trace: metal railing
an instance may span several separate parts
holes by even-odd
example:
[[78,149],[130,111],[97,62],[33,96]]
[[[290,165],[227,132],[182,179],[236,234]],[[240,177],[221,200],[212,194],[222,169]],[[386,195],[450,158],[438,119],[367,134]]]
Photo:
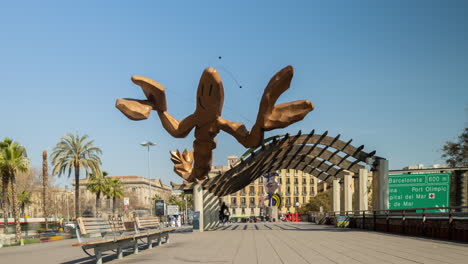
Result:
[[422,208],[400,209],[373,210],[364,210],[342,211],[336,211],[328,212],[328,216],[347,216],[364,217],[366,216],[387,217],[395,219],[402,218],[418,218],[425,219],[434,217],[438,219],[447,218],[445,219],[464,218],[468,219],[468,206],[452,206],[450,207],[438,207]]
[[468,206],[454,206],[450,207],[438,207],[422,208],[400,209],[374,210],[336,211],[325,213],[325,218],[336,221],[338,216],[346,216],[350,222],[354,222],[352,227],[377,231],[393,232],[396,227],[399,233],[408,233],[408,230],[418,225],[420,235],[425,236],[430,233],[430,229],[434,227],[434,223],[444,223],[443,225],[435,226],[435,228],[445,228],[448,234],[446,238],[453,239],[455,233],[460,231],[460,226],[464,227],[462,231],[467,232],[465,225],[454,225],[454,222],[468,222]]

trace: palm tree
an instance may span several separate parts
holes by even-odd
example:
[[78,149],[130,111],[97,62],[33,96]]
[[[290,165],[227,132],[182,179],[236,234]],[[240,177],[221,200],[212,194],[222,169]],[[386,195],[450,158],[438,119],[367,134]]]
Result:
[[98,213],[100,210],[101,200],[100,202],[101,194],[107,193],[109,188],[109,178],[104,178],[109,174],[103,170],[102,175],[98,175],[92,174],[91,175],[86,186],[89,191],[96,194],[95,216],[96,217],[98,217]]
[[[2,206],[4,221],[3,219],[4,227],[4,233],[6,234],[7,227],[8,223],[8,205],[10,201],[9,200],[8,193],[9,177],[7,173],[0,170],[0,175],[2,179]],[[1,149],[2,145],[1,144],[3,142],[0,142],[0,154],[1,156]]]
[[113,206],[112,211],[113,215],[115,213],[116,205],[116,199],[119,198],[119,199],[123,198],[123,188],[122,183],[119,179],[109,178],[109,187],[106,193],[107,196],[112,198],[113,202]]
[[[4,232],[6,235],[6,232],[8,224],[8,214],[9,210],[8,205],[11,204],[11,190],[8,190],[7,186],[6,184],[2,184],[2,190],[0,191],[1,197],[2,206],[3,214],[4,220],[3,218],[4,228]],[[0,174],[0,176],[2,176],[2,180],[6,180],[4,179],[9,177],[3,175],[4,174]],[[9,180],[6,181],[9,182]]]
[[20,146],[19,143],[15,142],[9,138],[5,138],[3,142],[0,142],[0,170],[2,174],[7,176],[11,186],[12,196],[13,213],[15,220],[15,238],[18,242],[21,238],[21,230],[19,218],[18,209],[16,187],[16,176],[18,172],[27,172],[29,169],[29,161],[26,157],[26,153],[24,147]]
[[43,182],[43,196],[43,213],[45,220],[45,229],[47,232],[48,228],[48,221],[47,216],[48,218],[47,209],[47,201],[48,201],[47,197],[48,177],[48,167],[47,156],[47,152],[45,149],[43,152],[43,162],[42,166]]
[[91,172],[95,175],[100,175],[100,170],[101,160],[99,156],[103,152],[98,148],[93,146],[93,140],[87,141],[88,137],[87,135],[80,137],[78,134],[74,135],[69,132],[66,136],[62,137],[60,142],[55,147],[51,156],[53,168],[53,174],[61,175],[68,171],[68,177],[70,177],[72,169],[74,170],[75,176],[75,217],[80,217],[79,196],[79,177],[81,167],[85,170],[87,176]]
[[26,205],[32,204],[31,193],[26,191],[21,191],[23,192],[19,193],[17,198],[20,205],[21,210],[23,218],[25,218],[25,209]]

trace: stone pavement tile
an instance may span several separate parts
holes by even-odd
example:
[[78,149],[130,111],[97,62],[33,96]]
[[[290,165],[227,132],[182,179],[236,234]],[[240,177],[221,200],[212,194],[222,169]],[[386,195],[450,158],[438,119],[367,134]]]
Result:
[[[121,260],[115,259],[115,254],[110,252],[104,263],[114,264],[127,263],[239,263],[243,264],[258,263],[266,263],[270,264],[281,263],[422,263],[468,263],[468,244],[463,244],[365,231],[346,229],[340,229],[328,226],[321,226],[308,223],[236,223],[225,227],[221,227],[217,231],[199,232],[180,232],[171,234],[171,243],[155,247],[150,250],[142,249],[139,255],[129,254]],[[67,264],[94,263],[93,259],[88,257],[79,248],[70,246],[77,240],[65,240],[55,242],[0,249],[0,263],[63,263]]]

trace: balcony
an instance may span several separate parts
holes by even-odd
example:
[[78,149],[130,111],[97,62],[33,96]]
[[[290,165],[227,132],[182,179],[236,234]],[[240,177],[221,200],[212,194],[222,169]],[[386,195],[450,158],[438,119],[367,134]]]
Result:
[[255,192],[250,192],[249,195],[251,196],[255,196]]
[[232,203],[228,206],[231,208],[237,208],[238,207],[237,203]]
[[256,207],[255,203],[250,203],[249,206],[249,208],[255,208]]
[[247,204],[240,204],[240,208],[247,208]]
[[302,192],[302,195],[305,196],[307,195],[307,192]]

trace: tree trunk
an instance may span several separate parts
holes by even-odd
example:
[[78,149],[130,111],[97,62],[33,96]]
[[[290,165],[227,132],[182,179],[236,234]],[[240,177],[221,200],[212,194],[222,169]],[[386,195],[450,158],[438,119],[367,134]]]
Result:
[[100,191],[96,193],[96,198],[95,213],[95,217],[98,217],[98,213],[100,210],[100,197],[101,193]]
[[2,204],[4,216],[4,233],[5,235],[7,231],[8,221],[8,213],[7,215],[8,207],[8,192],[9,176],[4,171],[4,173],[2,176]]
[[115,196],[112,198],[113,202],[112,209],[112,213],[115,214],[116,204],[116,197]]
[[16,183],[15,175],[12,172],[11,175],[11,182],[12,198],[13,212],[15,223],[16,228],[15,229],[15,239],[18,243],[20,241],[21,237],[21,229],[19,217],[18,207],[19,207],[17,202]]
[[77,218],[81,216],[80,212],[79,199],[79,172],[80,168],[79,165],[75,165],[75,202],[75,217]]
[[48,168],[47,155],[47,151],[44,150],[43,153],[43,162],[42,166],[43,182],[43,198],[43,213],[45,220],[45,229],[47,232],[48,228],[48,221],[47,216],[48,218],[47,209],[47,204],[48,198],[47,200],[48,176]]

